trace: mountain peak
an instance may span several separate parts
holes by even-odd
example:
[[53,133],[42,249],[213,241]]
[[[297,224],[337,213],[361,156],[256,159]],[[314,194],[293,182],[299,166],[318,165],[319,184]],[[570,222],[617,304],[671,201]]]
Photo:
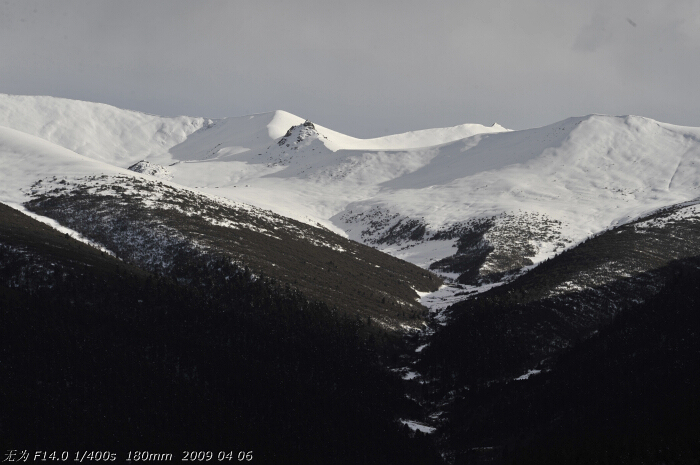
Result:
[[302,146],[306,146],[314,140],[321,139],[319,138],[327,139],[326,137],[320,134],[316,129],[315,125],[310,120],[305,120],[305,122],[301,124],[291,126],[278,142],[279,147],[285,146],[295,150]]

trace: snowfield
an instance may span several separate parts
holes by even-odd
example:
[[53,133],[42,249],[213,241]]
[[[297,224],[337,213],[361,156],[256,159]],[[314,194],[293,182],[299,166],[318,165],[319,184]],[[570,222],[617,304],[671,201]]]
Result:
[[[163,118],[92,103],[53,98],[0,95],[0,201],[18,204],[26,201],[35,180],[52,176],[125,175],[164,179],[169,185],[185,187],[268,210],[310,224],[322,226],[426,268],[457,253],[460,239],[480,228],[477,246],[485,253],[479,276],[510,276],[528,268],[600,232],[665,206],[700,198],[700,128],[676,126],[641,117],[593,115],[571,118],[540,128],[510,131],[496,124],[489,126],[473,124],[411,132],[366,140],[353,138],[283,111],[215,120],[198,117]],[[460,275],[444,267],[436,270],[453,279]],[[144,175],[125,170],[135,164]]]

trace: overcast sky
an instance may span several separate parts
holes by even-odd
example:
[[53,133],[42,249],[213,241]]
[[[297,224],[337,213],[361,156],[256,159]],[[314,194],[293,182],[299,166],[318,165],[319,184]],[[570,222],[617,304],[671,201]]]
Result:
[[217,118],[283,109],[346,134],[363,137],[468,123],[498,124],[515,129],[543,126],[568,117],[592,113],[640,115],[675,124],[700,126],[700,0],[570,1],[566,0],[414,1],[358,0],[258,1],[152,0],[124,1],[0,0],[0,89],[1,93],[47,95],[94,101],[165,116],[187,115]]

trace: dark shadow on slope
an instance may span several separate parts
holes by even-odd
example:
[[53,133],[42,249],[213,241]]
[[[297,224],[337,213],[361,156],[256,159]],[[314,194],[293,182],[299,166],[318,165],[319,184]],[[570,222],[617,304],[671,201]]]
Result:
[[[465,386],[509,376],[516,376],[535,366],[542,360],[588,335],[602,324],[609,323],[612,317],[622,309],[651,297],[657,293],[674,277],[670,262],[675,259],[684,259],[700,254],[700,219],[693,217],[668,220],[680,207],[672,207],[599,235],[543,263],[528,273],[509,283],[452,306],[448,311],[454,319],[446,328],[439,327],[433,342],[423,355],[428,358],[433,350],[440,352],[426,368],[450,385]],[[441,365],[450,365],[452,360],[459,368],[445,369]],[[444,362],[436,365],[438,357]]]
[[375,242],[378,244],[384,244],[391,245],[405,241],[418,241],[422,240],[426,232],[426,224],[421,220],[405,218],[399,221],[387,230],[387,231],[380,239]]
[[462,284],[471,284],[475,285],[480,283],[479,274],[481,268],[489,254],[493,253],[494,247],[484,240],[484,234],[490,230],[494,224],[492,220],[485,220],[475,222],[467,227],[463,227],[458,230],[452,229],[436,233],[430,240],[446,240],[458,237],[457,246],[457,252],[453,255],[432,263],[429,268],[435,270],[451,273],[459,273],[458,282]]
[[429,439],[408,432],[395,420],[411,408],[403,397],[401,381],[378,363],[376,348],[360,331],[361,326],[290,288],[277,286],[265,279],[252,280],[249,272],[232,265],[229,259],[193,261],[187,272],[189,285],[144,272],[79,243],[0,204],[0,406],[0,436],[7,450],[95,450],[116,452],[122,461],[129,450],[171,453],[179,460],[183,450],[235,451],[252,451],[255,463],[440,463]]
[[[700,253],[700,222],[681,220],[662,228],[649,228],[643,233],[636,231],[634,224],[626,225],[598,236],[542,264],[530,272],[509,283],[454,305],[447,310],[453,321],[445,327],[438,327],[429,347],[422,353],[423,370],[445,383],[445,388],[472,386],[504,377],[515,377],[579,340],[586,338],[601,325],[608,324],[617,312],[657,294],[675,275],[668,262],[675,258],[685,259]],[[571,286],[578,291],[565,291]]]
[[700,256],[671,263],[663,273],[671,276],[658,294],[623,310],[591,337],[560,353],[546,366],[549,370],[523,381],[503,380],[474,385],[468,390],[457,388],[454,400],[447,409],[441,431],[446,448],[455,452],[455,463],[567,464],[572,463],[663,463],[696,464],[700,459],[700,424],[696,421],[700,413],[700,365]]
[[[672,219],[677,206],[600,235],[544,263],[515,281],[455,305],[450,309],[451,323],[437,331],[421,354],[418,369],[430,382],[421,388],[427,400],[437,404],[444,412],[441,433],[446,448],[456,452],[457,463],[480,463],[494,460],[518,463],[643,463],[696,463],[700,456],[697,431],[698,402],[689,393],[699,391],[697,358],[700,271],[700,222],[694,217]],[[512,381],[532,368],[552,370],[550,374],[540,374],[527,381]]]
[[[438,277],[416,266],[342,237],[322,228],[317,228],[267,212],[264,217],[242,208],[213,201],[208,197],[185,190],[177,190],[161,184],[147,183],[139,179],[121,178],[105,183],[98,188],[110,195],[92,192],[87,184],[58,189],[28,202],[27,207],[40,214],[48,216],[106,246],[126,261],[160,273],[170,273],[176,261],[182,266],[201,253],[226,254],[258,275],[269,276],[335,308],[353,318],[372,323],[378,331],[402,332],[401,325],[420,327],[428,311],[414,299],[418,297],[413,288],[424,291],[437,289],[442,284]],[[154,191],[162,192],[155,206],[146,207],[142,201]]]

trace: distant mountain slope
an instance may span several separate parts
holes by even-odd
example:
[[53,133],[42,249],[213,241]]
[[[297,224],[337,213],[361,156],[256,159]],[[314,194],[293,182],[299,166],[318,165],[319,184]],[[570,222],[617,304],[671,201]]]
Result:
[[479,124],[464,124],[452,127],[427,129],[368,139],[357,139],[322,127],[323,134],[336,143],[338,147],[347,150],[407,150],[439,145],[467,138],[477,134],[505,132],[509,130],[494,122],[490,127]]
[[[439,241],[450,239],[452,244],[465,235],[479,235],[484,248],[490,248],[479,268],[478,276],[515,271],[530,261],[536,263],[565,248],[605,229],[628,221],[660,207],[698,198],[700,192],[700,129],[673,126],[638,117],[614,117],[595,115],[582,118],[572,118],[543,128],[475,137],[444,146],[424,167],[382,184],[383,189],[370,199],[349,203],[344,212],[333,217],[334,222],[354,239],[377,244],[381,249],[423,266],[444,258],[449,249],[440,249]],[[454,269],[455,273],[462,274],[468,270]],[[416,239],[418,228],[425,232]],[[397,229],[403,230],[402,235],[396,236]]]
[[133,111],[124,110],[103,104],[42,96],[21,96],[0,94],[0,126],[8,127],[36,136],[90,158],[119,166],[124,168],[142,159],[160,159],[167,154],[169,148],[184,141],[191,134],[212,121],[204,118],[192,118],[188,117],[166,118]]
[[366,246],[338,236],[327,230],[307,225],[251,206],[239,205],[160,183],[127,176],[92,176],[81,178],[41,179],[33,187],[33,195],[25,204],[29,210],[51,218],[114,251],[118,257],[152,271],[177,275],[187,280],[189,262],[201,255],[227,256],[241,267],[249,267],[252,273],[268,276],[323,302],[352,318],[390,332],[400,332],[421,328],[428,311],[418,302],[416,290],[424,292],[437,290],[441,280],[427,271]]
[[[434,152],[421,150],[416,154],[382,152],[413,149],[445,143],[478,133],[505,131],[501,126],[495,124],[489,127],[472,124],[418,131],[366,140],[354,138],[317,125],[319,144],[296,152],[294,157],[278,143],[292,126],[302,125],[304,119],[283,111],[220,119],[190,118],[186,117],[164,118],[115,108],[107,105],[47,97],[0,95],[0,125],[42,138],[79,154],[125,168],[144,160],[150,162],[155,170],[168,169],[178,184],[207,190],[218,195],[256,205],[310,223],[320,223],[338,232],[343,232],[328,219],[345,207],[342,199],[356,200],[373,194],[376,190],[376,184],[420,167]],[[328,185],[354,172],[349,181],[335,187]],[[290,178],[281,182],[268,176]],[[294,166],[281,173],[294,159]],[[306,167],[304,159],[311,159],[311,166]],[[366,150],[377,152],[364,154]]]
[[[282,137],[291,126],[303,123],[304,119],[282,110],[254,115],[216,119],[197,117],[163,117],[117,108],[110,105],[45,96],[29,96],[0,94],[0,125],[31,134],[91,158],[121,165],[141,159],[155,158],[159,162],[163,162],[162,157],[170,151],[175,159],[200,160],[210,155],[207,150],[218,145],[224,154],[235,152],[236,148],[254,150]],[[404,150],[442,144],[477,134],[508,131],[496,123],[490,126],[475,124],[465,124],[453,127],[421,130],[370,139],[358,139],[318,125],[330,150]]]
[[700,198],[700,129],[663,124],[643,117],[593,115],[571,118],[540,128],[510,132],[499,126],[465,125],[419,131],[364,140],[352,138],[283,111],[215,120],[199,118],[160,118],[101,105],[46,97],[0,96],[0,124],[41,137],[80,153],[125,168],[143,160],[149,162],[148,172],[164,173],[178,184],[265,209],[310,224],[320,224],[333,231],[459,281],[463,286],[502,281],[600,232],[660,208]]
[[20,203],[24,202],[32,184],[42,178],[49,176],[84,176],[98,174],[143,176],[122,168],[86,157],[35,136],[12,129],[0,126],[0,163],[2,167],[0,171],[0,201],[5,202]]

